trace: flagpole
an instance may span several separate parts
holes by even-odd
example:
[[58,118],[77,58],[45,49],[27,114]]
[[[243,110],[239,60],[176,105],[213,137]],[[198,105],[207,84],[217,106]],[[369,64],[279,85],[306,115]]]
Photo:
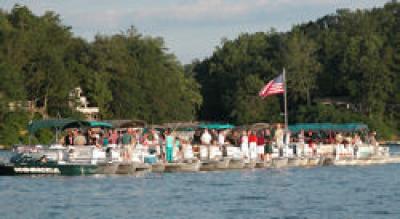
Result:
[[287,90],[286,75],[286,71],[284,67],[283,70],[283,75],[284,91],[284,109],[285,129],[287,132],[288,128],[288,118],[287,101]]

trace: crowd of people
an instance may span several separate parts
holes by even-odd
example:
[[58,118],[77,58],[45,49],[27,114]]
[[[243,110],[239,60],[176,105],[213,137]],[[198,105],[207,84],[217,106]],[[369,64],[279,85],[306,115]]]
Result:
[[189,138],[181,136],[173,129],[167,129],[160,131],[153,129],[147,129],[149,130],[129,128],[121,130],[113,129],[107,130],[103,130],[99,128],[94,128],[84,131],[77,129],[72,129],[68,131],[62,142],[65,145],[94,145],[100,148],[109,148],[118,145],[121,147],[121,155],[123,159],[130,160],[134,149],[139,147],[147,149],[150,153],[155,154],[163,161],[170,162],[178,158],[183,158],[184,151],[188,147],[197,153],[200,146],[212,148],[216,148],[226,155],[226,146],[234,146],[239,147],[244,159],[261,160],[271,160],[274,148],[280,150],[290,143],[295,143],[304,147],[308,147],[316,154],[316,145],[321,143],[328,144],[360,145],[364,142],[377,146],[377,142],[375,137],[376,133],[372,132],[362,137],[357,133],[349,134],[345,134],[338,132],[310,132],[301,131],[293,135],[289,132],[284,130],[280,123],[275,126],[268,128],[255,130],[247,129],[226,129],[222,130],[208,129],[197,129]]

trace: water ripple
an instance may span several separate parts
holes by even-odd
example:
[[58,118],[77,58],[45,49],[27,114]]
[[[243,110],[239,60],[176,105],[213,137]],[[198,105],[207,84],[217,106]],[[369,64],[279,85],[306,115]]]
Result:
[[0,177],[0,206],[1,218],[69,218],[197,218],[201,219],[216,218],[311,218],[400,218],[399,204],[400,200],[400,164],[363,167],[335,167],[300,169],[213,172],[187,174],[148,174],[140,176],[81,176],[77,177],[45,176]]

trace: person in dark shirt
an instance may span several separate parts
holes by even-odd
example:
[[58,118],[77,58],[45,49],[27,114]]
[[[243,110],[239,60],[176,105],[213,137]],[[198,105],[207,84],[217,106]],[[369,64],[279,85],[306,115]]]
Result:
[[193,143],[194,145],[198,145],[201,144],[201,130],[197,129],[194,134],[193,139]]
[[270,129],[266,129],[264,132],[264,141],[266,145],[265,148],[265,158],[268,162],[272,157],[273,149],[272,150],[273,135]]
[[74,140],[74,136],[72,131],[68,131],[67,137],[66,135],[64,141],[66,146],[71,145],[73,145]]
[[211,142],[218,142],[218,134],[216,130],[214,129],[213,128],[210,132],[211,136],[212,137]]

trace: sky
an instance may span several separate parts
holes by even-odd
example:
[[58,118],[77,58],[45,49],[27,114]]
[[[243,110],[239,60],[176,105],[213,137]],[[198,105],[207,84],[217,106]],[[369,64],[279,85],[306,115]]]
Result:
[[215,48],[220,45],[222,38],[234,39],[241,33],[249,33],[267,31],[273,28],[279,31],[288,31],[294,25],[314,20],[329,14],[333,14],[338,9],[344,8],[357,9],[363,9],[383,6],[389,0],[18,0],[0,0],[0,8],[10,10],[15,4],[26,5],[36,14],[40,15],[49,10],[54,11],[60,15],[64,24],[72,27],[75,36],[79,36],[91,41],[97,33],[109,35],[122,32],[133,26],[142,34],[163,38],[169,51],[175,54],[184,65],[195,59],[203,59],[212,55]]

